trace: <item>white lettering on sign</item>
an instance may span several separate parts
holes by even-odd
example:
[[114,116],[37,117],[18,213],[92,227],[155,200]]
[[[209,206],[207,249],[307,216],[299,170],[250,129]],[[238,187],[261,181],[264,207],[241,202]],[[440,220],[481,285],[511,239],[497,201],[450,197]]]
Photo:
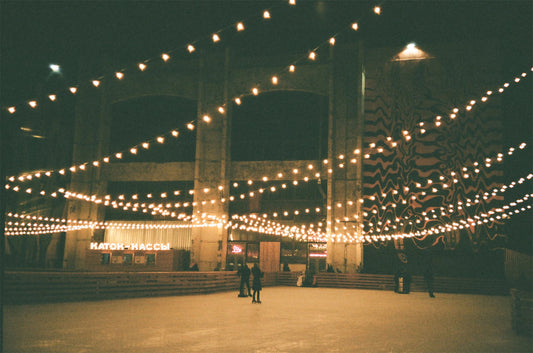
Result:
[[170,250],[170,244],[156,243],[155,244],[151,243],[130,243],[127,248],[125,243],[106,243],[90,242],[90,250],[127,250],[125,249],[134,250],[140,250],[159,251]]

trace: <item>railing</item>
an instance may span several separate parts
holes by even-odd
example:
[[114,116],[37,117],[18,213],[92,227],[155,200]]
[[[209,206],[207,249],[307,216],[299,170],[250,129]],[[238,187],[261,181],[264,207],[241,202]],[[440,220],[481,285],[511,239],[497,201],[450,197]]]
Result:
[[[94,272],[40,272],[6,271],[4,277],[4,303],[23,303],[92,300],[120,298],[196,294],[201,294],[225,291],[239,291],[239,278],[235,271],[191,272],[112,272],[108,273]],[[392,275],[319,273],[316,278],[318,287],[384,290],[394,291],[394,279]],[[435,277],[433,290],[437,293],[456,293],[508,295],[509,291],[505,280],[464,278]],[[275,272],[264,274],[263,286],[295,286],[300,272]],[[420,292],[427,291],[422,276],[412,276],[411,292]]]

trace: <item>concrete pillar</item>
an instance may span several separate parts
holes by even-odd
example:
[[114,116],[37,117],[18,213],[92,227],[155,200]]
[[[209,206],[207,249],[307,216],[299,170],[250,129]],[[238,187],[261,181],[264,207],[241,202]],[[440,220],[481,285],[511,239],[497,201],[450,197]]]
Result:
[[[106,83],[103,79],[98,87],[90,86],[80,87],[77,94],[77,101],[75,115],[75,125],[73,142],[73,166],[76,166],[76,172],[72,172],[68,190],[87,195],[103,195],[106,191],[107,184],[101,177],[101,168],[92,167],[92,161],[102,159],[109,148],[109,139],[111,118],[110,107],[106,100]],[[66,235],[63,262],[63,269],[85,269],[85,254],[91,240],[103,240],[98,238],[100,233],[92,229],[69,231]],[[91,202],[69,199],[67,203],[67,216],[69,220],[82,220],[93,221],[102,220],[104,215],[103,207]],[[81,64],[82,69],[91,72],[89,62]],[[80,170],[79,166],[87,161],[85,171]],[[81,72],[79,77],[87,77],[86,72]]]
[[[200,59],[200,79],[199,77],[197,138],[194,179],[194,199],[196,203],[193,209],[193,214],[200,219],[209,221],[209,217],[213,217],[219,220],[227,219],[228,209],[228,202],[223,203],[219,201],[223,198],[227,200],[229,196],[230,142],[231,113],[228,101],[229,51],[227,50],[203,53]],[[227,232],[224,226],[220,225],[215,227],[203,227],[193,228],[192,235],[191,260],[197,263],[201,271],[210,271],[219,266],[224,268],[227,243]],[[216,110],[218,106],[226,106],[226,112],[222,114]],[[207,123],[202,119],[205,114],[210,116],[211,122]],[[216,200],[213,204],[210,200]]]
[[[329,117],[328,150],[329,168],[333,169],[328,175],[327,221],[330,234],[344,234],[349,233],[353,236],[361,234],[362,206],[358,201],[362,196],[362,164],[364,116],[364,84],[363,47],[361,41],[348,43],[339,41],[336,45],[331,47],[330,58]],[[344,272],[352,273],[356,272],[363,262],[363,245],[359,243],[350,243],[343,241],[342,237],[328,242],[328,263]],[[356,149],[360,150],[360,154],[353,154]],[[352,158],[356,158],[356,163],[351,162]],[[344,155],[344,159],[338,159],[340,155]]]

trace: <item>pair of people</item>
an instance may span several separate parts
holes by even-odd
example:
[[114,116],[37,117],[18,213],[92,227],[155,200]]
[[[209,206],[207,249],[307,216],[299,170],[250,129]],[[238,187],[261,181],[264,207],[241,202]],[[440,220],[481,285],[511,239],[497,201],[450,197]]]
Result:
[[[239,297],[243,297],[252,296],[253,298],[252,303],[261,303],[260,298],[260,292],[262,289],[261,277],[262,278],[264,274],[260,269],[257,263],[255,263],[251,271],[250,270],[247,265],[243,265],[239,264],[239,268],[237,273],[241,277],[240,286]],[[250,293],[250,283],[249,285],[250,272],[253,276],[253,280],[252,285],[253,294]],[[248,294],[245,294],[245,287],[247,288]]]

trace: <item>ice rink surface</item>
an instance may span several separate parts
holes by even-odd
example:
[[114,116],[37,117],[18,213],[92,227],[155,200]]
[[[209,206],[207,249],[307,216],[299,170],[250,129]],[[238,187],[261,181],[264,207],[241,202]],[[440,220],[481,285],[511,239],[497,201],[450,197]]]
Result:
[[511,327],[511,297],[436,293],[436,298],[429,298],[428,294],[416,292],[406,295],[385,291],[322,288],[265,287],[261,296],[262,304],[251,304],[251,298],[237,298],[237,292],[225,292],[203,295],[161,297],[96,301],[4,306],[4,352],[230,352],[508,352],[533,352],[532,339],[515,335]]

